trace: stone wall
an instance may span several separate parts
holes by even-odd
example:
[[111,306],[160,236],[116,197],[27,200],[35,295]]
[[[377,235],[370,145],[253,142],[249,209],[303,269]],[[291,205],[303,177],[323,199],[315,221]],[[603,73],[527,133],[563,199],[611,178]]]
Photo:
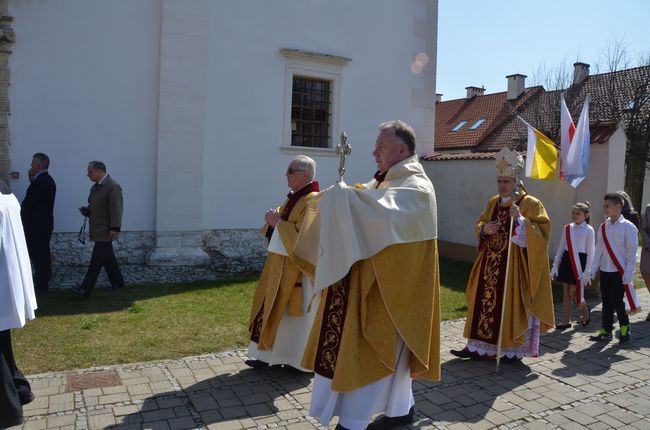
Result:
[[11,53],[11,46],[15,40],[15,35],[11,26],[13,19],[8,13],[8,7],[7,0],[0,0],[0,179],[9,185],[9,175],[11,164],[9,154],[9,148],[10,142],[9,138],[8,117],[10,114],[10,109],[8,91],[10,83],[9,64],[9,57]]
[[[177,266],[169,267],[151,267],[146,265],[146,255],[154,249],[155,241],[155,231],[130,232],[123,232],[118,241],[114,242],[114,249],[127,283],[158,282],[184,282],[202,279],[212,279],[229,275],[257,272],[261,271],[266,255],[262,236],[258,229],[232,229],[230,230],[206,230],[202,232],[202,248],[210,257],[210,263],[204,266],[194,267]],[[93,244],[86,238],[85,246],[79,242],[77,233],[54,233],[51,243],[51,247],[54,273],[53,286],[69,286],[81,281],[92,252]]]

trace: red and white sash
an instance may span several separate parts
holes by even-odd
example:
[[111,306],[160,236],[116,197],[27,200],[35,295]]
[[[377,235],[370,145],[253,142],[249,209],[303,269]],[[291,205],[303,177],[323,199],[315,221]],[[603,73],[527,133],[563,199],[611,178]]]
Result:
[[[632,281],[628,284],[624,284],[624,288],[625,292],[624,297],[625,306],[628,313],[633,314],[640,311],[641,307],[634,287]],[[617,249],[608,241],[606,233],[605,223],[601,223],[601,234],[606,249],[612,261],[613,262],[622,278],[624,277],[624,269],[620,263],[619,253]]]
[[584,272],[580,263],[579,254],[574,248],[573,243],[573,232],[570,227],[570,223],[565,226],[565,233],[568,253],[573,275],[576,281],[576,293],[575,299],[577,308],[582,308],[585,306],[584,289],[581,283],[580,278]]

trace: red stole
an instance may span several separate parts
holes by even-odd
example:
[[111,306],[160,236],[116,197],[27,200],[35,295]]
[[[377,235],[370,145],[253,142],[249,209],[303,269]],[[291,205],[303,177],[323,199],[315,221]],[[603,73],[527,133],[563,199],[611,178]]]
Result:
[[287,195],[288,199],[287,203],[284,208],[281,214],[282,220],[287,221],[291,212],[298,200],[304,196],[313,192],[320,192],[318,181],[313,181],[306,185],[297,191],[291,192]]
[[585,303],[584,298],[583,290],[577,269],[579,261],[578,256],[574,251],[570,231],[570,223],[565,226],[565,235],[569,257],[573,274],[576,281],[576,294],[575,298],[577,307],[583,307]]
[[[627,284],[623,284],[625,292],[626,308],[629,307],[629,313],[635,313],[640,311],[640,304],[636,295],[636,292],[632,283]],[[601,223],[601,234],[606,249],[612,261],[616,267],[621,277],[624,278],[624,269],[620,263],[612,247],[611,246],[606,234],[606,223]]]

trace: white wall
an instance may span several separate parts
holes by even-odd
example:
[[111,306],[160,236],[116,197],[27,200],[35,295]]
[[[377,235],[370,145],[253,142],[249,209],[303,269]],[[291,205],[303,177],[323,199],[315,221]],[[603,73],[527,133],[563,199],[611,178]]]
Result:
[[[341,131],[346,130],[353,149],[347,168],[346,182],[366,181],[376,172],[372,152],[379,122],[400,118],[416,128],[419,150],[433,142],[437,24],[437,0],[373,0],[355,1],[278,0],[271,2],[259,0],[193,0],[184,5],[210,10],[207,17],[181,13],[167,17],[169,22],[192,27],[192,19],[208,33],[204,123],[178,115],[171,118],[185,131],[191,122],[198,125],[197,136],[203,136],[204,157],[191,158],[201,179],[191,180],[186,158],[180,167],[168,162],[158,173],[159,145],[165,143],[168,153],[184,154],[183,139],[167,139],[159,125],[159,93],[170,84],[158,85],[162,70],[182,70],[186,59],[180,52],[175,66],[161,56],[161,36],[162,0],[59,0],[11,0],[10,7],[16,38],[11,57],[11,155],[13,170],[21,171],[21,178],[10,183],[21,199],[27,186],[26,171],[33,152],[44,151],[52,158],[51,172],[58,184],[55,218],[55,231],[75,231],[82,220],[76,209],[86,200],[90,183],[84,174],[89,159],[106,161],[110,173],[123,185],[125,198],[124,230],[155,230],[157,207],[176,215],[158,228],[176,230],[219,229],[259,227],[266,208],[280,204],[287,191],[284,171],[293,155],[282,151],[285,116],[284,110],[286,59],[278,49],[293,48],[348,57],[353,59],[341,69],[339,127],[332,132],[335,144]],[[337,177],[338,158],[321,155],[314,157],[318,164],[318,178],[323,186],[331,185]],[[181,181],[188,195],[199,192],[201,205],[184,204],[185,210],[168,209],[186,195],[156,178],[157,174],[172,181]],[[411,66],[418,52],[425,52],[430,60],[420,73],[412,73]]]
[[[431,179],[436,190],[438,206],[439,240],[475,247],[477,243],[474,227],[479,216],[485,209],[488,199],[497,194],[495,160],[455,160],[453,161],[423,161],[425,170]],[[595,228],[603,221],[602,196],[609,191],[617,191],[607,189],[608,183],[607,167],[610,163],[610,152],[617,147],[610,148],[609,144],[592,144],[591,149],[590,174],[576,190],[561,180],[543,181],[524,178],[524,186],[531,195],[541,200],[552,222],[552,238],[549,250],[550,255],[554,255],[560,240],[562,228],[565,224],[571,222],[571,209],[574,203],[587,200],[592,204],[591,223]],[[611,169],[617,173],[623,165],[612,165]],[[622,164],[622,160],[618,160],[618,164]]]
[[[233,228],[256,227],[262,224],[264,210],[280,204],[288,191],[284,174],[293,155],[282,152],[284,125],[285,81],[286,58],[278,51],[282,48],[292,48],[347,57],[353,59],[342,67],[339,130],[333,130],[335,144],[342,129],[347,131],[352,150],[347,167],[346,182],[367,181],[376,170],[371,154],[380,122],[398,118],[413,124],[420,141],[433,142],[435,70],[435,23],[428,27],[418,21],[432,20],[437,8],[437,1],[404,1],[380,0],[351,2],[344,0],[322,1],[281,0],[270,2],[231,0],[210,4],[211,22],[205,140],[203,223],[205,228]],[[318,164],[317,177],[323,187],[332,184],[337,178],[338,159],[330,156],[313,156]],[[411,73],[410,66],[417,52],[425,50],[431,59],[421,74]],[[423,101],[412,99],[414,87],[429,94],[430,110]]]
[[123,185],[125,199],[124,230],[153,230],[156,190],[155,178],[159,61],[160,15],[160,0],[77,1],[10,0],[9,9],[16,38],[10,58],[11,80],[10,92],[11,110],[10,122],[12,170],[20,172],[20,178],[9,183],[21,201],[28,184],[26,172],[34,152],[46,152],[52,160],[51,172],[57,184],[57,196],[55,206],[55,231],[77,231],[81,223],[77,208],[86,201],[91,184],[86,175],[87,161],[97,159],[105,162],[111,175]]

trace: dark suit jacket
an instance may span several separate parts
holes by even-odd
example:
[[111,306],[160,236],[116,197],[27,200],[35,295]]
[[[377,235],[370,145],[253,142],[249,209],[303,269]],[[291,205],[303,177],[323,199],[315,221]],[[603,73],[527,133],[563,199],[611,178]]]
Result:
[[38,175],[29,186],[24,199],[21,205],[21,216],[27,240],[33,237],[49,238],[53,230],[53,212],[56,190],[56,186],[54,181],[47,171]]

